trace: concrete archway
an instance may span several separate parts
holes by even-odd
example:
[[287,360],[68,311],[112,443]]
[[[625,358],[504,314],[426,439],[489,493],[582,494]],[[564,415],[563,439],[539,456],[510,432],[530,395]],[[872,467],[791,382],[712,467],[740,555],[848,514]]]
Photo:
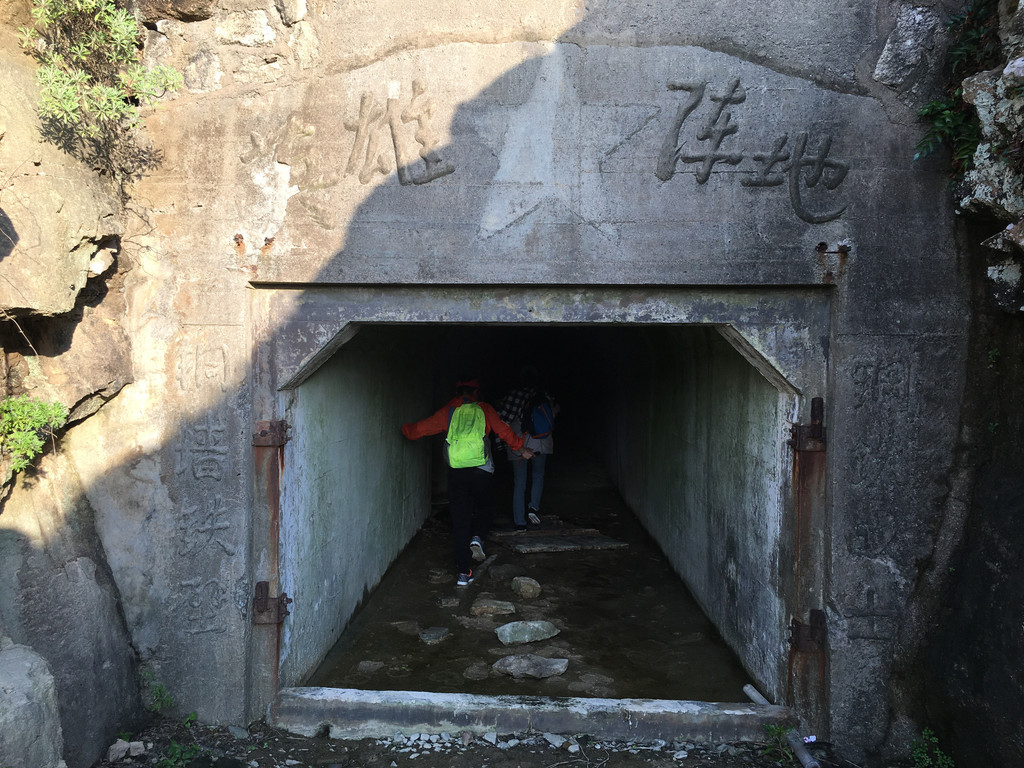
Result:
[[426,518],[430,498],[430,458],[402,442],[396,426],[431,411],[463,367],[479,368],[488,346],[508,347],[510,337],[543,334],[568,368],[586,367],[589,405],[603,413],[602,453],[618,488],[760,686],[777,702],[792,698],[792,658],[787,659],[787,627],[820,593],[824,519],[802,520],[793,450],[787,443],[793,424],[810,419],[810,399],[827,394],[830,293],[819,289],[637,289],[322,287],[294,290],[269,287],[257,291],[256,314],[273,345],[259,348],[253,400],[267,404],[291,428],[280,477],[279,519],[266,528],[280,588],[302,598],[274,648],[281,687],[298,684],[318,665],[360,603]]

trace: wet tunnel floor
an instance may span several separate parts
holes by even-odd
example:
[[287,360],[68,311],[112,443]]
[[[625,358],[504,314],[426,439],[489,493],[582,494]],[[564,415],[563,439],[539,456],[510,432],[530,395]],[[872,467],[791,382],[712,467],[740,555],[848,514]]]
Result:
[[[456,587],[447,508],[439,505],[395,562],[307,684],[327,687],[500,695],[508,694],[565,697],[644,698],[710,701],[748,701],[741,688],[751,680],[687,590],[657,546],[624,503],[599,463],[588,458],[557,454],[549,459],[542,508],[543,529],[592,528],[629,546],[623,549],[519,553],[509,547],[516,540],[542,534],[511,532],[511,467],[499,456],[493,534],[485,543],[487,558],[475,571],[476,581],[468,587]],[[491,668],[498,659],[519,653],[569,660],[565,673],[545,679],[514,679]],[[561,631],[549,640],[520,645],[502,646],[494,630],[506,622],[547,619]],[[482,598],[511,602],[516,608],[512,615],[474,615],[472,607]],[[540,582],[540,596],[526,600],[512,590],[512,579],[523,575]],[[419,638],[422,630],[447,628],[446,638],[432,645]]]

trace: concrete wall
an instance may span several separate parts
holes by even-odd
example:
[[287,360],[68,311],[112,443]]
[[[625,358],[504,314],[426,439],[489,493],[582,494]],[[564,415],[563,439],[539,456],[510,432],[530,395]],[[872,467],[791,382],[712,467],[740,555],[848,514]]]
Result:
[[797,399],[779,392],[712,328],[689,328],[647,331],[645,344],[610,344],[616,364],[605,367],[612,379],[608,391],[618,395],[605,403],[609,428],[605,450],[618,488],[759,685],[775,700],[784,700],[786,605],[780,590],[780,570],[792,566],[779,560],[783,517],[788,507],[791,452],[786,443]]
[[427,337],[413,329],[364,328],[308,380],[293,391],[286,417],[291,427],[282,481],[281,518],[281,585],[300,607],[284,626],[281,650],[281,684],[298,684],[311,672],[337,639],[357,607],[426,518],[430,500],[428,446],[408,443],[398,431],[402,423],[428,415],[432,405]]

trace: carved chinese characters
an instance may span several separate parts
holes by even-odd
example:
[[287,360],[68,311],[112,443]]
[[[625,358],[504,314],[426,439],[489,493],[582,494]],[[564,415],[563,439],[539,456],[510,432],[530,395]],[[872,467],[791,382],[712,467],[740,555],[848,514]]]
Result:
[[[747,93],[738,77],[719,89],[708,81],[669,81],[667,87],[670,92],[685,94],[665,132],[654,173],[662,181],[670,181],[682,168],[693,167],[695,182],[704,186],[723,165],[736,169],[741,186],[752,188],[785,187],[794,213],[806,223],[821,224],[840,218],[847,206],[839,199],[822,208],[807,202],[808,193],[814,190],[816,199],[837,191],[849,172],[848,164],[832,156],[833,136],[813,134],[809,131],[786,132],[776,136],[767,147],[752,149],[739,147],[737,139],[741,126],[732,113],[747,101]],[[396,171],[400,185],[423,185],[455,172],[454,164],[441,157],[440,138],[432,123],[436,108],[422,79],[412,81],[412,98],[403,106],[395,83],[391,84],[389,97],[383,102],[369,90],[362,93],[354,113],[343,124],[352,135],[352,144],[345,160],[344,175],[356,177],[361,184],[369,184],[377,175],[386,176]]]
[[[838,218],[845,211],[845,204],[827,211],[811,211],[803,201],[803,188],[814,189],[820,184],[825,190],[835,191],[846,177],[849,166],[829,157],[833,137],[827,135],[811,146],[808,132],[800,132],[790,146],[790,134],[784,134],[776,140],[770,151],[742,152],[724,148],[725,141],[739,132],[739,125],[732,120],[731,106],[737,106],[745,102],[746,94],[739,79],[734,79],[720,92],[709,88],[709,82],[668,82],[668,90],[689,93],[685,102],[678,108],[662,146],[656,171],[657,178],[667,182],[675,175],[680,163],[697,165],[695,177],[698,184],[706,184],[718,163],[738,167],[748,156],[757,166],[750,175],[741,179],[740,184],[749,187],[771,187],[787,184],[791,204],[799,219],[812,224],[821,224]],[[693,134],[693,143],[684,132],[686,122],[705,101],[709,103]]]
[[[368,184],[377,173],[387,176],[396,167],[399,182],[403,185],[428,183],[454,172],[454,165],[442,159],[435,149],[441,140],[431,124],[435,109],[434,102],[426,96],[426,84],[418,78],[412,82],[413,97],[403,109],[398,98],[390,95],[383,106],[369,90],[361,95],[357,119],[345,122],[345,128],[354,133],[354,141],[345,169],[346,175],[356,175],[361,184]],[[404,125],[415,123],[413,138],[409,140]],[[416,155],[425,167],[415,172]]]
[[[229,631],[230,617],[228,610],[230,587],[224,573],[234,570],[231,562],[238,553],[237,505],[232,502],[238,496],[233,487],[237,474],[233,469],[237,460],[231,436],[238,433],[232,426],[235,414],[222,406],[214,405],[208,410],[200,409],[192,418],[181,425],[173,451],[173,464],[178,500],[174,531],[173,551],[178,563],[172,596],[174,614],[182,631],[190,635],[220,635]],[[178,393],[186,398],[202,401],[210,397],[216,404],[232,386],[230,345],[223,341],[223,326],[209,325],[219,336],[214,340],[204,334],[183,341],[174,354],[173,371]]]

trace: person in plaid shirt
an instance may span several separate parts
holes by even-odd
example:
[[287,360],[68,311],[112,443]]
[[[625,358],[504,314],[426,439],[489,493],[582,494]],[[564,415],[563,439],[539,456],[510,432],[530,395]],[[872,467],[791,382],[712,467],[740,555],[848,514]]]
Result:
[[[513,498],[513,517],[516,530],[526,530],[529,525],[535,527],[540,525],[540,504],[543,490],[546,456],[553,453],[553,439],[550,433],[544,437],[528,436],[524,445],[532,451],[534,457],[528,458],[519,450],[515,450],[509,445],[505,445],[508,458],[512,465],[514,481]],[[523,431],[524,411],[536,393],[540,392],[551,406],[553,413],[557,414],[557,407],[548,393],[541,388],[539,371],[532,366],[527,366],[520,373],[520,384],[503,398],[497,409],[501,419],[507,423],[518,433]],[[530,498],[528,508],[526,502],[526,495],[528,474],[530,483]]]

